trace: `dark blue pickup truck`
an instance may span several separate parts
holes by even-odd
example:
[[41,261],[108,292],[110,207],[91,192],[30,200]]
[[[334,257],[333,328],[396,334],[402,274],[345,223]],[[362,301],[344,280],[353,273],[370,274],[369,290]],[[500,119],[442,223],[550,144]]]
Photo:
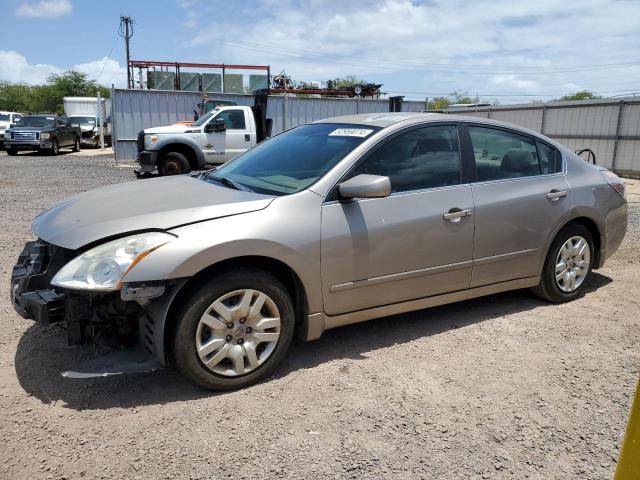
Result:
[[47,114],[23,116],[15,125],[5,131],[5,149],[9,155],[17,155],[18,150],[42,151],[54,155],[59,153],[60,148],[69,147],[74,151],[78,151],[80,146],[81,131],[79,125],[73,126],[65,114],[61,116]]

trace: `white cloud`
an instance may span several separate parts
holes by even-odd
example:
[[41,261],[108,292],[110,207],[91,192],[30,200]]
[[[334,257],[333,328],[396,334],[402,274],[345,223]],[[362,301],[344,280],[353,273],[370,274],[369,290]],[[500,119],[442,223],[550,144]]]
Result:
[[17,16],[28,17],[43,17],[45,18],[65,16],[71,14],[73,8],[70,0],[39,0],[41,1],[24,3],[17,8],[15,12]]
[[0,50],[0,81],[18,82],[22,82],[30,84],[34,84],[43,83],[49,75],[57,73],[62,73],[63,69],[54,65],[46,64],[29,64],[25,57],[14,51],[8,51]]
[[101,59],[81,64],[77,64],[67,68],[49,64],[29,64],[26,58],[17,52],[0,50],[0,81],[6,81],[18,83],[37,84],[43,83],[49,75],[62,73],[67,70],[73,70],[86,73],[89,80],[94,80],[101,84],[109,86],[113,83],[117,86],[122,87],[126,86],[126,68],[114,60],[106,57]]
[[86,73],[89,80],[94,80],[99,83],[110,87],[112,83],[120,87],[126,86],[126,82],[127,74],[126,67],[122,66],[116,61],[107,57],[103,57],[102,59],[82,64],[73,65],[72,70]]
[[[510,0],[432,0],[425,2],[406,0],[362,0],[355,2],[336,0],[278,1],[275,9],[272,0],[261,0],[248,9],[237,8],[236,15],[213,15],[207,25],[194,34],[189,44],[201,57],[227,63],[271,64],[273,72],[284,68],[297,80],[321,80],[354,74],[371,81],[384,79],[384,90],[420,92],[415,97],[458,91],[515,95],[549,94],[561,96],[572,83],[604,93],[636,87],[640,69],[636,48],[640,41],[637,20],[640,16],[640,2],[601,0],[584,1],[579,9],[565,0],[534,0],[514,2]],[[604,64],[632,63],[635,59],[636,65],[603,67]],[[571,71],[570,65],[596,66]]]

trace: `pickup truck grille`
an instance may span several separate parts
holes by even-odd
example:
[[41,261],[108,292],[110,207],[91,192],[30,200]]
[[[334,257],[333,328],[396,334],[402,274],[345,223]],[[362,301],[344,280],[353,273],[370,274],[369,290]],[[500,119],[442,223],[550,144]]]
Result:
[[137,138],[137,151],[140,152],[144,151],[144,131],[140,131]]
[[37,132],[29,132],[19,131],[17,132],[12,132],[12,139],[18,141],[32,141],[37,140],[39,136]]
[[81,134],[82,138],[86,139],[90,139],[93,138],[94,134],[94,132],[92,131],[82,131]]

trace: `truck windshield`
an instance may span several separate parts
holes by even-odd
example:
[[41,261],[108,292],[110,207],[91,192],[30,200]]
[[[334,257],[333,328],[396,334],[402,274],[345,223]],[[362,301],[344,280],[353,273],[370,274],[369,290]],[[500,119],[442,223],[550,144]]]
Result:
[[335,165],[379,128],[377,127],[348,124],[327,123],[306,125],[295,128],[262,143],[231,161],[204,176],[204,180],[229,179],[256,192],[275,195],[285,195],[298,192],[310,186],[323,176]]
[[73,117],[69,117],[71,123],[74,125],[80,124],[82,126],[95,126],[97,122],[96,121],[96,117],[86,116],[71,116]]
[[201,126],[205,123],[213,116],[218,113],[219,109],[214,109],[202,116],[195,122],[191,125],[194,126]]
[[55,118],[53,117],[27,116],[19,120],[16,124],[17,127],[55,127]]

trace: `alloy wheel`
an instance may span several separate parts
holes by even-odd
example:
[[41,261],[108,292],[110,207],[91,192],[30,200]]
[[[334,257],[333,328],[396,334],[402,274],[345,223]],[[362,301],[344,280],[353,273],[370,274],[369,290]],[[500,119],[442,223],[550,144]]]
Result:
[[556,259],[555,275],[556,283],[560,290],[566,293],[570,293],[575,291],[581,286],[589,271],[591,261],[589,244],[586,239],[581,236],[572,236],[561,246]]
[[274,301],[266,294],[257,290],[243,289],[230,292],[215,300],[205,311],[199,321],[196,331],[195,345],[198,356],[204,365],[215,374],[226,376],[238,376],[246,374],[262,365],[274,351],[280,336],[281,323],[280,314]]

